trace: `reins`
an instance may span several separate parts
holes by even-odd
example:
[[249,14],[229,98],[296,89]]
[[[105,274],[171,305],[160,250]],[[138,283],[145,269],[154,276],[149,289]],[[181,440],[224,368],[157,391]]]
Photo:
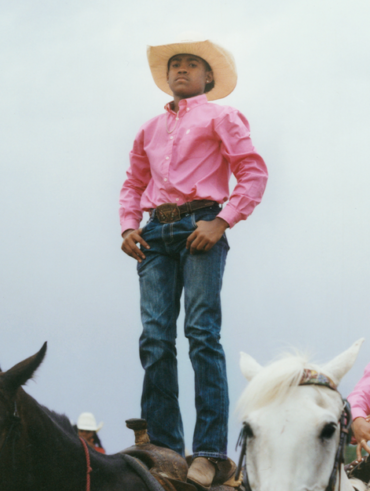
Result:
[[[14,403],[14,411],[12,417],[11,415],[11,420],[12,422],[8,431],[5,438],[0,450],[0,459],[14,431],[18,426],[20,422],[20,418],[18,412],[16,403]],[[13,466],[14,464],[14,447],[13,449]]]
[[86,460],[87,469],[86,478],[86,491],[90,491],[90,474],[92,471],[92,469],[90,463],[90,456],[87,445],[86,441],[81,437],[79,437],[84,449]]
[[[340,431],[339,442],[332,471],[325,491],[334,491],[337,480],[337,475],[339,470],[339,483],[338,490],[340,491],[341,483],[341,478],[340,467],[344,460],[344,455],[345,443],[349,436],[349,429],[352,422],[350,405],[347,400],[342,398],[343,406],[339,422],[340,426]],[[235,477],[238,481],[244,460],[245,463],[245,472],[244,481],[245,491],[251,491],[246,466],[248,427],[246,423],[244,422],[236,444],[236,449],[241,445],[241,450]],[[328,376],[311,369],[305,369],[298,386],[311,385],[326,387],[339,393],[335,384]]]
[[[235,450],[237,450],[238,446],[241,446],[241,450],[238,463],[237,469],[235,475],[235,480],[238,481],[241,471],[244,459],[245,459],[245,465],[246,467],[247,447],[247,435],[248,437],[247,427],[245,422],[243,422],[243,426],[239,435],[236,446]],[[244,483],[245,491],[251,491],[248,478],[247,469],[244,476]]]
[[340,435],[339,442],[333,468],[326,491],[334,491],[336,483],[336,477],[339,470],[339,491],[341,486],[341,478],[340,467],[343,462],[344,464],[344,454],[345,444],[349,437],[349,429],[352,422],[351,412],[349,403],[346,399],[342,399],[343,403],[343,407],[340,420]]

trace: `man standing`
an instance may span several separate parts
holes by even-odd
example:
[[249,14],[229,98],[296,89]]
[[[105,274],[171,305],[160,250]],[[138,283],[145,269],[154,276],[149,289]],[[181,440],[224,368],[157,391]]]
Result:
[[[248,121],[237,109],[208,103],[228,95],[235,88],[237,76],[233,57],[227,50],[209,41],[186,40],[171,45],[148,47],[148,59],[154,80],[160,89],[173,96],[174,100],[166,105],[164,113],[144,124],[137,135],[130,156],[130,167],[120,195],[120,213],[124,252],[138,261],[143,331],[140,340],[140,355],[145,374],[142,397],[142,417],[148,421],[148,432],[152,443],[170,448],[184,455],[183,427],[178,402],[176,343],[176,323],[180,307],[180,299],[183,289],[185,298],[185,334],[189,341],[189,353],[195,375],[195,401],[197,416],[193,442],[193,461],[187,478],[201,489],[210,488],[219,460],[227,459],[228,392],[224,351],[220,343],[221,315],[220,293],[228,248],[225,230],[246,219],[261,200],[268,176],[264,161],[252,146]],[[139,228],[143,211],[150,212],[150,220],[143,228]],[[238,183],[230,196],[229,179],[232,172]]]

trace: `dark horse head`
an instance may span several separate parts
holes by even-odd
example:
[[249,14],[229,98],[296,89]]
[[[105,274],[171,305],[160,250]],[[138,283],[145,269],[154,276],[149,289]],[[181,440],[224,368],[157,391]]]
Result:
[[[87,482],[87,465],[84,447],[66,416],[57,414],[41,405],[25,392],[22,387],[33,375],[44,359],[47,347],[46,342],[39,352],[4,372],[0,372],[0,491],[85,491]],[[129,491],[147,491],[148,489],[126,462],[121,454],[103,455],[89,448],[90,463],[92,470],[90,474],[91,484],[90,491],[117,491],[123,489]]]

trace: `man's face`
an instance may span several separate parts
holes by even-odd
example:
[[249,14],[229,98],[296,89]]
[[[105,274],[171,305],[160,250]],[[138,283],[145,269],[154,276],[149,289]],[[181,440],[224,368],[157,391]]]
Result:
[[78,430],[78,435],[84,439],[91,447],[94,447],[94,433],[93,431],[83,430]]
[[184,98],[193,97],[204,93],[205,85],[213,81],[213,75],[212,71],[207,71],[205,63],[202,59],[194,55],[186,54],[180,54],[175,56],[170,60],[167,78],[169,86],[174,95],[180,98]]

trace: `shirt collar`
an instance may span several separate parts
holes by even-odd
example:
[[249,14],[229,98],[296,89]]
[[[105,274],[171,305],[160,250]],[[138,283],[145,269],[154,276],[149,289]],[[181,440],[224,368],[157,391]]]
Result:
[[[204,94],[202,94],[197,96],[186,99],[183,99],[179,101],[179,113],[181,113],[186,110],[189,109],[189,110],[194,108],[195,107],[202,105],[208,102],[207,96]],[[173,101],[171,101],[164,106],[165,110],[169,112],[173,112]]]

